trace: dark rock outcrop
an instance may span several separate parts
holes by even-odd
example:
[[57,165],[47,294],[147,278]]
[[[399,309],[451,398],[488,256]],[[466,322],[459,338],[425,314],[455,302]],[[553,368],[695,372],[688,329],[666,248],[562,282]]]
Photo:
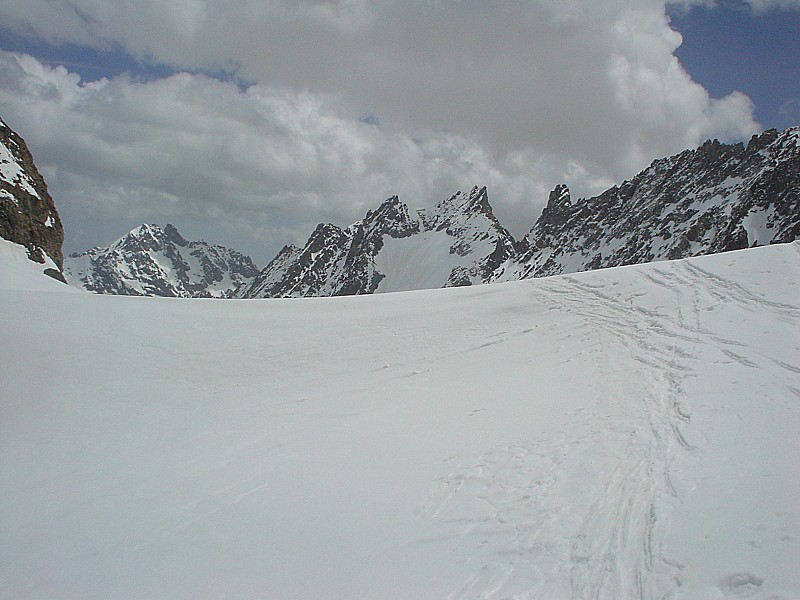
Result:
[[46,183],[37,169],[32,156],[24,140],[0,119],[0,237],[26,247],[30,260],[45,265],[48,258],[55,265],[43,270],[47,274],[64,282],[62,246],[64,238],[63,227],[54,202],[48,191]]

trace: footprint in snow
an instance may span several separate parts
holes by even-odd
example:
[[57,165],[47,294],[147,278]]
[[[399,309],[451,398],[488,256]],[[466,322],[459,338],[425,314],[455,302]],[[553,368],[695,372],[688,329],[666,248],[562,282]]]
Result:
[[764,582],[764,578],[748,573],[737,573],[726,576],[719,582],[718,587],[726,597],[742,598],[751,596],[757,593]]

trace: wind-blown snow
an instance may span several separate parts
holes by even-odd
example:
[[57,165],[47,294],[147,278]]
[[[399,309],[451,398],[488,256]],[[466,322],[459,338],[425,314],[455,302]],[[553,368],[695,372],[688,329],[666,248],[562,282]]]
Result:
[[141,298],[1,290],[0,307],[9,318],[0,330],[0,474],[0,589],[6,599],[244,598],[795,598],[800,587],[800,335],[800,243],[697,258],[487,286],[340,298],[229,301]]

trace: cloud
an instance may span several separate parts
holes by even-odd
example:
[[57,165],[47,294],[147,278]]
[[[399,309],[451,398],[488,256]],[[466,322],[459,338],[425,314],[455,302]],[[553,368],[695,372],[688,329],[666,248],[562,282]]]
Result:
[[461,187],[482,183],[493,185],[495,193],[518,199],[547,193],[535,185],[527,164],[494,166],[492,157],[475,142],[447,132],[422,132],[415,137],[385,131],[371,119],[345,118],[336,113],[336,102],[324,96],[292,92],[255,85],[242,91],[237,85],[196,74],[181,73],[155,81],[137,81],[126,76],[85,83],[62,67],[49,68],[28,55],[0,54],[0,106],[5,120],[24,134],[50,184],[65,220],[74,227],[73,251],[92,238],[89,230],[102,228],[107,242],[142,221],[190,223],[209,239],[244,237],[237,244],[265,261],[285,242],[302,242],[319,220],[329,220],[345,226],[396,192],[414,207],[437,201]]
[[[511,0],[498,6],[474,0],[401,2],[397,0],[283,1],[199,1],[8,0],[0,8],[0,21],[18,32],[48,41],[121,49],[147,63],[171,66],[174,76],[140,81],[130,75],[88,83],[62,68],[46,67],[31,57],[5,54],[1,64],[0,110],[34,146],[68,205],[65,222],[87,223],[90,209],[111,218],[127,196],[129,218],[158,220],[167,215],[189,215],[194,227],[213,240],[238,245],[263,259],[285,241],[299,241],[321,219],[347,225],[389,195],[398,194],[412,206],[425,206],[469,185],[486,184],[499,216],[519,235],[529,228],[553,185],[567,181],[576,196],[589,195],[634,174],[652,160],[698,144],[707,138],[742,139],[759,130],[750,101],[739,92],[717,100],[687,75],[673,54],[682,37],[670,28],[663,0]],[[202,74],[222,71],[234,76],[227,82]],[[214,238],[214,218],[225,239]]]

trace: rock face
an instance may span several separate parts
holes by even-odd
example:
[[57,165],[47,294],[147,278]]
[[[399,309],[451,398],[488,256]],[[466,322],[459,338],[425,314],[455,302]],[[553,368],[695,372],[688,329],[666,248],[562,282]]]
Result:
[[758,245],[793,241],[800,236],[800,128],[792,128],[781,133],[771,130],[752,138],[748,144],[727,145],[714,141],[669,158],[657,160],[631,180],[611,188],[597,197],[573,202],[566,186],[559,186],[551,194],[546,208],[524,241],[528,248],[499,269],[494,280],[510,280],[715,253]]
[[359,294],[498,282],[713,253],[759,245],[787,242],[800,238],[800,127],[779,133],[771,130],[752,138],[748,144],[727,145],[714,141],[669,158],[657,160],[635,177],[592,198],[573,201],[566,185],[558,186],[551,194],[543,213],[525,238],[517,243],[493,215],[485,188],[475,188],[468,194],[457,193],[429,210],[411,210],[396,197],[386,200],[380,208],[344,230],[329,224],[319,225],[303,248],[286,246],[250,285],[239,289],[235,296],[246,298]]
[[63,227],[53,200],[48,192],[46,183],[36,168],[32,156],[23,139],[0,120],[0,237],[26,247],[30,260],[43,264],[45,273],[63,281],[63,263],[62,246],[64,238]]
[[475,283],[487,283],[493,278],[495,270],[508,259],[514,256],[516,243],[508,231],[503,227],[495,216],[489,203],[486,187],[480,188],[474,187],[469,195],[463,196],[459,193],[439,203],[432,211],[418,210],[428,232],[444,232],[455,241],[448,248],[449,254],[472,258],[468,262],[454,266],[451,271],[445,286],[471,285]]
[[411,210],[395,196],[386,200],[377,210],[368,212],[365,218],[343,229],[330,224],[320,224],[303,247],[285,246],[250,286],[239,290],[235,297],[247,298],[349,295],[484,283],[490,280],[495,269],[514,255],[514,240],[496,219],[488,202],[486,188],[476,188],[468,194],[458,193],[444,200],[431,210]]
[[94,248],[85,252],[70,255],[65,261],[65,273],[69,283],[96,293],[145,296],[182,297],[227,297],[237,288],[248,284],[260,272],[248,256],[222,246],[209,244],[203,241],[186,241],[174,226],[168,224],[163,229],[158,226],[145,224],[133,230],[107,248]]

